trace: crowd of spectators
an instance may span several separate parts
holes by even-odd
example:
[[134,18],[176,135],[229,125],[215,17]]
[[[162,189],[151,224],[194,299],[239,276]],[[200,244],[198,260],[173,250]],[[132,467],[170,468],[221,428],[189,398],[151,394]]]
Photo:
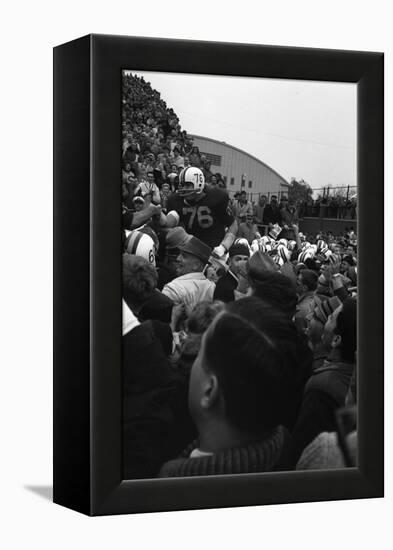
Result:
[[[337,417],[344,410],[356,411],[356,377],[357,237],[354,229],[340,236],[329,233],[306,235],[298,230],[298,208],[289,201],[261,200],[253,206],[244,195],[230,207],[239,222],[239,236],[222,257],[215,256],[212,247],[180,225],[169,230],[160,223],[165,197],[176,191],[178,171],[189,164],[203,170],[207,187],[221,184],[179,123],[177,116],[145,80],[129,75],[124,77],[123,169],[123,466],[125,478],[183,477],[301,469],[336,468],[356,465],[356,427],[347,438],[338,433]],[[266,234],[261,234],[258,224],[267,226]]]
[[[168,231],[161,250],[150,244],[156,256],[153,263],[146,249],[132,252],[128,247],[123,256],[124,336],[125,476],[130,477],[176,476],[319,467],[343,467],[343,454],[336,441],[336,460],[332,461],[324,445],[331,444],[331,434],[337,430],[335,415],[340,408],[356,400],[355,370],[356,342],[357,247],[348,238],[320,235],[313,239],[298,232],[294,242],[268,236],[256,239],[250,247],[245,239],[234,241],[224,265],[210,256],[211,248],[179,227]],[[232,453],[244,448],[259,456],[257,464],[242,463],[233,470]],[[265,450],[274,443],[278,450],[272,463],[265,464]],[[267,383],[274,400],[267,405],[263,389]],[[235,407],[232,418],[226,418],[228,402]],[[309,445],[318,447],[316,464]],[[134,230],[131,234],[140,233],[154,242],[149,233]],[[238,401],[246,408],[239,410],[232,403]],[[227,381],[224,362],[229,370]],[[210,394],[215,389],[214,399]]]
[[[280,200],[276,194],[272,194],[268,197],[264,194],[260,194],[257,200],[253,200],[253,194],[250,194],[251,200],[247,196],[246,190],[235,193],[232,199],[232,203],[238,216],[243,211],[245,216],[246,211],[253,211],[256,224],[270,223],[272,214],[270,208],[281,210],[281,215],[274,216],[274,223],[285,223],[289,224],[295,222],[304,217],[325,218],[348,220],[356,220],[357,214],[357,200],[356,196],[347,198],[339,195],[328,195],[324,197],[319,196],[315,199],[310,198],[306,201],[300,199],[296,200],[289,198],[285,195],[281,195]],[[270,205],[267,210],[264,219],[264,211],[266,205]]]
[[298,208],[300,217],[316,217],[338,219],[355,220],[357,216],[357,200],[356,196],[350,197],[339,195],[327,195],[323,197],[319,196],[315,199],[310,198],[308,201],[298,201]]
[[[170,192],[176,190],[179,182],[178,175],[183,168],[192,165],[201,169],[208,185],[225,188],[225,183],[220,173],[212,173],[211,168],[211,162],[194,144],[193,139],[181,126],[178,117],[172,108],[168,107],[158,91],[154,90],[149,82],[142,77],[130,74],[123,74],[122,100],[123,104],[122,117],[122,196],[131,195],[160,205],[165,209],[166,198]],[[131,207],[130,203],[124,207]]]

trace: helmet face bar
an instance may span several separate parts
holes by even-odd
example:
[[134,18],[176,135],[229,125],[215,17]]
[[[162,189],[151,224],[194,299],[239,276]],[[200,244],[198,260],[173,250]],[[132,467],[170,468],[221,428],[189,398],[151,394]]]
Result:
[[199,168],[195,167],[186,167],[180,172],[179,177],[179,186],[177,191],[179,195],[185,197],[189,197],[193,195],[197,195],[202,193],[204,189],[205,185],[205,180],[203,172]]

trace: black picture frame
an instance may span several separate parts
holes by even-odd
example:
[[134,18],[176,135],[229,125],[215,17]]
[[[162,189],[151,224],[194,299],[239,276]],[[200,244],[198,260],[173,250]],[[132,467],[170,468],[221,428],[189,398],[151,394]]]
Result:
[[[54,48],[54,502],[89,515],[98,515],[345,499],[382,497],[384,489],[383,298],[384,58],[382,53],[330,50],[100,35],[90,35]],[[358,467],[340,470],[312,471],[171,479],[121,480],[121,200],[119,186],[121,159],[121,69],[219,75],[228,75],[357,83],[357,129],[359,244]],[[373,270],[367,270],[366,250],[373,250]]]

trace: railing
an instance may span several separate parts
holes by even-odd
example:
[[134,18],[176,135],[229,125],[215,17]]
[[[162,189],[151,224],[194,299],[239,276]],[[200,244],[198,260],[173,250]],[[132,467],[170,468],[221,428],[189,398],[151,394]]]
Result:
[[[345,220],[356,220],[357,216],[357,186],[346,186],[344,187],[326,187],[313,189],[313,197],[308,200],[295,199],[298,211],[299,218],[317,218]],[[282,197],[288,197],[288,190],[271,191],[254,193],[247,193],[247,200],[257,206],[260,196],[266,196],[269,203],[272,195],[277,196],[279,203]],[[241,191],[229,191],[229,195],[231,199]],[[289,189],[289,197],[291,197],[291,189]]]
[[[325,186],[327,187],[313,188],[312,198],[315,200],[319,198],[320,200],[324,199],[329,201],[334,199],[339,200],[351,200],[357,197],[357,186]],[[277,196],[279,200],[283,197],[291,196],[291,188],[285,189],[280,188],[276,190],[253,192],[248,192],[244,187],[236,190],[228,189],[228,193],[232,199],[235,194],[239,194],[246,191],[247,199],[253,202],[257,202],[260,196],[266,196],[269,202],[272,195]]]

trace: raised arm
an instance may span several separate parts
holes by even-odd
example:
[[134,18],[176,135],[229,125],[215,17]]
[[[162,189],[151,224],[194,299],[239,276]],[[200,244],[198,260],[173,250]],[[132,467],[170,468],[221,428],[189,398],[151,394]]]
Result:
[[161,211],[160,218],[160,225],[163,227],[171,228],[175,227],[179,224],[180,218],[179,214],[174,210],[172,210],[165,214]]
[[133,213],[132,220],[130,225],[130,229],[134,229],[139,227],[146,223],[146,222],[150,220],[153,215],[161,213],[161,206],[151,204],[142,210]]
[[232,245],[236,238],[238,230],[238,224],[236,220],[234,220],[227,230],[221,242],[218,246],[214,248],[213,253],[216,257],[223,257]]

